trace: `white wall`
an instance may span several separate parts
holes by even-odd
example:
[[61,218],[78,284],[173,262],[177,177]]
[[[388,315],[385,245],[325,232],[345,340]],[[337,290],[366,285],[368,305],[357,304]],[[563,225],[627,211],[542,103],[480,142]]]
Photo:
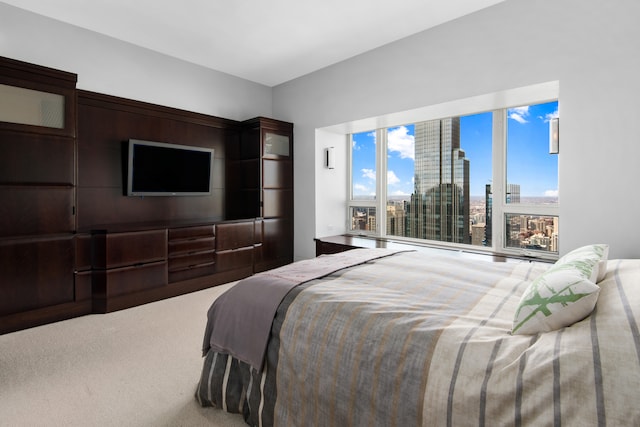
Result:
[[581,245],[596,242],[609,242],[611,258],[640,257],[640,246],[636,242],[635,214],[640,210],[640,192],[634,187],[640,184],[640,118],[640,26],[636,22],[640,14],[640,3],[636,0],[617,0],[613,3],[593,0],[508,0],[495,6],[364,54],[274,88],[274,115],[295,123],[295,254],[297,259],[314,256],[313,237],[336,233],[328,227],[345,223],[345,209],[337,209],[346,201],[346,167],[329,172],[322,168],[322,147],[339,139],[317,129],[346,122],[549,81],[559,81],[560,93],[561,137],[559,163],[560,207],[560,253]]
[[[314,194],[314,205],[323,207],[315,211],[316,223],[323,232],[318,232],[316,236],[324,236],[340,234],[345,232],[345,194],[348,190],[345,173],[348,167],[347,160],[348,148],[347,139],[344,134],[329,132],[323,129],[318,129],[315,136],[316,142],[314,153],[316,161],[313,169],[309,169],[309,173],[305,177],[314,173],[319,183],[323,183]],[[325,165],[325,150],[329,147],[334,147],[335,164],[333,169],[328,169]],[[310,209],[303,207],[299,210],[294,208],[295,217],[313,215]],[[294,163],[294,174],[297,167],[296,163],[298,158],[296,157]],[[298,184],[294,182],[294,192]],[[297,193],[294,199],[297,204]],[[293,156],[298,156],[295,150]],[[294,137],[294,144],[298,144]],[[298,228],[294,232],[299,233]],[[294,123],[294,131],[296,126]]]
[[243,120],[259,116],[272,117],[272,88],[173,58],[77,27],[22,10],[0,2],[0,56],[7,57],[78,74],[77,88],[236,120]]

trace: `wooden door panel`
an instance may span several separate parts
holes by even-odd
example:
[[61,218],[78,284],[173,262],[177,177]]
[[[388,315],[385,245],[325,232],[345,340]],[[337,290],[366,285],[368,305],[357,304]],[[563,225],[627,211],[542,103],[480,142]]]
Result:
[[37,239],[6,240],[0,243],[0,316],[74,301],[74,259],[75,251],[72,234],[64,237]]

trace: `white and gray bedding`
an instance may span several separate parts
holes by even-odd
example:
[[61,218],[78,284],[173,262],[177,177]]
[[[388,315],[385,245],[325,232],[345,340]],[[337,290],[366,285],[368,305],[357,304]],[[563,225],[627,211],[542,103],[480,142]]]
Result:
[[[243,413],[248,425],[320,426],[541,425],[640,425],[640,411],[636,403],[640,395],[640,260],[610,260],[594,312],[586,319],[560,330],[534,335],[514,335],[510,333],[516,307],[527,285],[549,268],[549,264],[524,261],[501,263],[430,253],[406,252],[386,256],[304,282],[287,292],[276,310],[262,370],[212,349],[207,353],[196,395],[202,405]],[[341,254],[322,257],[337,261]]]
[[207,314],[208,319],[203,344],[203,356],[211,349],[231,355],[237,359],[247,363],[257,370],[261,370],[274,316],[281,301],[290,290],[302,283],[328,275],[333,272],[397,252],[392,252],[380,249],[367,249],[358,251],[350,251],[339,257],[325,257],[297,262],[257,274],[241,281],[214,301]]

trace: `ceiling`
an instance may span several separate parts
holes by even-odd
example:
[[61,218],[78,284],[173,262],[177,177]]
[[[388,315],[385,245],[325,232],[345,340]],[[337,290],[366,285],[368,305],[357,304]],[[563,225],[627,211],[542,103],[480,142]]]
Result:
[[2,0],[2,2],[184,60],[269,86],[274,86],[394,41],[501,2],[505,0],[179,0]]

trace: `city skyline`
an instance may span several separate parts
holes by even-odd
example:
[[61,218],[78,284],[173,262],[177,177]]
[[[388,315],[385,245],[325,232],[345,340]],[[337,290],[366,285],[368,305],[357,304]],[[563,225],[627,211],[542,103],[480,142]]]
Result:
[[[387,143],[387,193],[385,221],[387,235],[487,246],[491,246],[492,222],[492,177],[493,113],[487,112],[463,117],[453,117],[388,128],[386,133]],[[558,102],[506,109],[506,183],[502,191],[506,203],[558,204],[557,172],[557,156],[549,153],[549,120],[558,116]],[[505,244],[510,247],[551,251],[557,251],[558,217],[520,214],[506,214]],[[375,197],[376,179],[376,131],[353,135],[353,193],[356,199],[371,199]],[[353,207],[352,229],[378,230],[376,208],[364,207]]]
[[[521,185],[523,197],[558,197],[557,156],[548,154],[549,128],[549,120],[558,116],[558,101],[547,103],[507,109],[507,131],[508,141],[507,164],[507,181]],[[471,165],[470,172],[470,195],[474,197],[483,196],[485,185],[492,183],[492,112],[488,112],[460,117],[460,146]],[[414,190],[415,146],[415,124],[408,124],[387,129],[388,146],[387,159],[387,197],[400,196],[409,196]],[[353,193],[357,198],[375,195],[375,131],[353,134]]]

